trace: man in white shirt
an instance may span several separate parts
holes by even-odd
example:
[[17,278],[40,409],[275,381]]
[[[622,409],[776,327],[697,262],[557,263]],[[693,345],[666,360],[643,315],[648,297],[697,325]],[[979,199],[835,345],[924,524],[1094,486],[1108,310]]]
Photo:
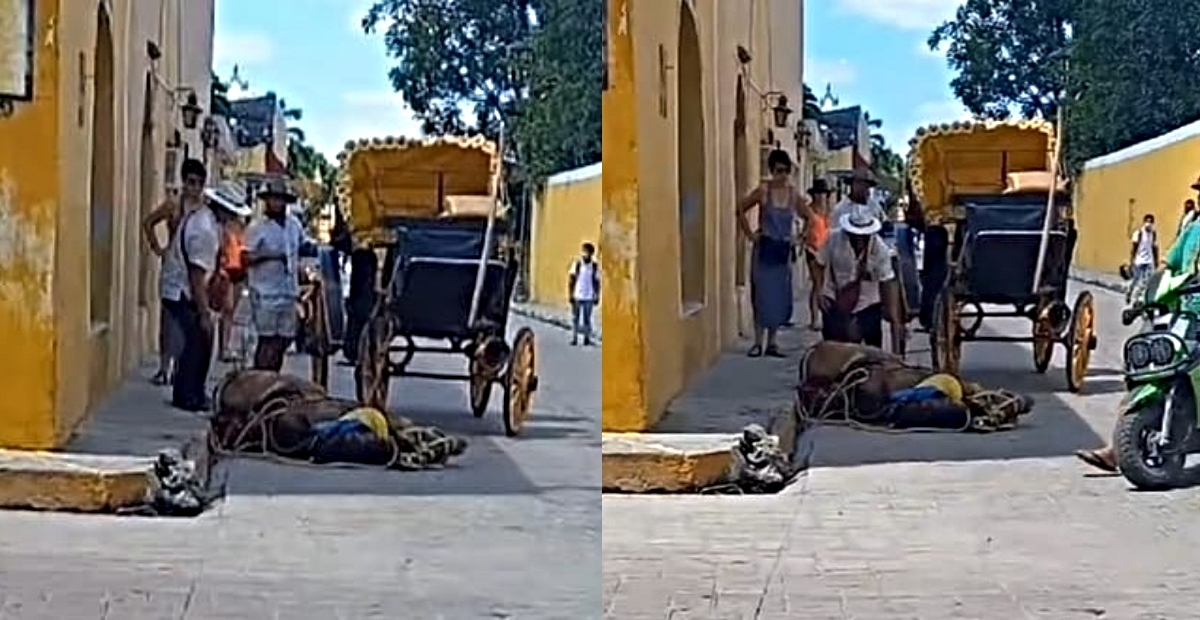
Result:
[[218,266],[221,232],[217,216],[203,200],[187,198],[201,195],[206,181],[206,169],[199,160],[189,159],[182,164],[181,173],[184,189],[183,211],[178,230],[171,240],[163,261],[161,285],[162,302],[183,334],[183,344],[173,379],[172,406],[189,411],[207,410],[206,382],[213,351],[213,316],[209,294],[209,283]]
[[296,335],[299,321],[297,310],[299,295],[299,255],[304,236],[303,228],[297,218],[288,212],[288,205],[296,201],[296,197],[281,179],[272,182],[257,195],[264,200],[264,216],[252,223],[246,232],[246,247],[248,270],[248,283],[254,326],[258,337],[253,366],[257,369],[279,372],[282,367],[286,350]]
[[882,223],[864,203],[842,216],[837,229],[832,231],[827,241],[818,253],[816,261],[820,268],[815,284],[821,292],[819,302],[823,314],[822,337],[826,340],[842,342],[859,343],[881,348],[883,341],[883,319],[886,313],[896,325],[896,276],[893,269],[889,248],[878,235]]
[[830,232],[835,231],[839,229],[844,218],[853,212],[865,212],[874,217],[882,224],[887,218],[883,208],[879,201],[871,197],[871,190],[877,185],[872,173],[865,169],[858,169],[852,175],[850,193],[835,205],[830,212]]
[[1157,242],[1157,233],[1153,214],[1145,214],[1143,224],[1133,233],[1131,240],[1130,261],[1132,278],[1127,294],[1127,301],[1136,296],[1140,288],[1149,278],[1153,274],[1155,267],[1159,262],[1159,248]]
[[595,246],[589,242],[582,243],[581,255],[573,264],[568,273],[568,287],[572,310],[572,346],[577,345],[581,334],[585,346],[591,345],[593,311],[599,298],[600,288],[600,275],[599,266],[595,258]]

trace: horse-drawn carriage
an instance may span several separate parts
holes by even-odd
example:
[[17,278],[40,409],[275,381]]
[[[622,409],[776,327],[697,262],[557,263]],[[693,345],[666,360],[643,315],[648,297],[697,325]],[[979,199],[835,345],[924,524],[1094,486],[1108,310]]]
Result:
[[[909,171],[912,199],[918,202],[924,219],[924,263],[921,294],[925,322],[930,323],[932,363],[940,371],[959,372],[962,342],[1031,342],[1035,368],[1040,373],[1048,370],[1055,344],[1063,345],[1066,355],[1066,378],[1070,391],[1081,390],[1096,343],[1094,299],[1089,291],[1081,292],[1069,308],[1066,301],[1069,267],[1077,236],[1068,190],[1057,172],[1054,127],[1045,121],[1010,122],[972,121],[938,125],[920,130],[910,143]],[[985,317],[1027,317],[1033,325],[1029,337],[983,334],[980,329]]]
[[[336,327],[309,341],[308,350],[314,354],[314,379],[327,382],[328,357],[341,347],[354,362],[357,397],[365,404],[384,410],[394,376],[468,381],[470,408],[477,418],[486,413],[494,384],[503,389],[503,422],[507,435],[516,436],[527,419],[538,383],[534,334],[528,327],[518,330],[511,341],[506,340],[510,302],[518,269],[515,247],[510,241],[504,193],[503,158],[495,143],[482,138],[441,137],[419,140],[396,138],[364,140],[349,144],[340,156],[339,206],[346,218],[352,243],[350,292],[344,326],[340,324],[341,306],[340,267],[325,253],[320,258],[321,284],[308,290],[308,298],[327,302],[314,304],[309,314],[318,329]],[[410,364],[418,353],[460,354],[468,360],[466,375],[412,370]]]

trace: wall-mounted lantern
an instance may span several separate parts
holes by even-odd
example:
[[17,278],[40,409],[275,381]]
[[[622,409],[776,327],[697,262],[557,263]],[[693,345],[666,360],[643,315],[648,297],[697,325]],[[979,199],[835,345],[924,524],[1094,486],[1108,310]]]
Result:
[[203,109],[199,106],[198,98],[194,92],[189,92],[186,100],[184,104],[181,108],[181,114],[183,126],[187,129],[191,130],[196,128],[198,124],[200,115],[203,113]]
[[[16,14],[0,23],[0,41],[5,45],[0,45],[0,56],[16,62],[0,64],[0,117],[10,116],[14,110],[14,103],[31,101],[33,97],[35,34],[35,0],[16,0],[5,4],[10,8],[15,8]],[[15,49],[6,49],[10,44]]]
[[793,111],[788,105],[789,103],[787,96],[781,93],[768,93],[764,98],[768,103],[773,95],[775,99],[775,103],[771,108],[775,127],[780,128],[786,128],[788,125],[788,121]]

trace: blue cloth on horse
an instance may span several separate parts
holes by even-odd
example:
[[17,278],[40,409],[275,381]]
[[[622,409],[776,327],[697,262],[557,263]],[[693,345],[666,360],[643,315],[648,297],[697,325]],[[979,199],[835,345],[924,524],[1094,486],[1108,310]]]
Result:
[[936,388],[931,386],[921,386],[900,390],[892,393],[889,400],[889,404],[894,405],[900,405],[917,403],[945,398],[945,394]]

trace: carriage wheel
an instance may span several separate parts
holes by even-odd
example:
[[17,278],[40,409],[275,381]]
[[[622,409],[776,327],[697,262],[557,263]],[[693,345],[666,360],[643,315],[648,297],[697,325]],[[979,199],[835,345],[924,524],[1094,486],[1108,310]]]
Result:
[[471,410],[475,417],[480,418],[485,414],[488,406],[491,394],[493,381],[485,376],[481,371],[478,364],[472,359],[469,363],[470,386],[469,390]]
[[1091,351],[1096,347],[1095,322],[1095,301],[1090,291],[1083,291],[1078,295],[1073,310],[1071,323],[1065,344],[1067,351],[1066,376],[1069,390],[1075,394],[1081,391],[1089,367]]
[[538,386],[538,377],[536,373],[536,355],[533,331],[526,326],[518,331],[513,343],[511,357],[505,374],[503,415],[506,434],[511,438],[517,435],[527,419],[532,405],[532,397]]
[[325,300],[323,287],[320,282],[314,282],[305,297],[303,303],[305,314],[304,326],[306,339],[306,350],[310,358],[310,377],[313,382],[328,390],[329,372],[329,353],[331,349],[328,318],[328,310]]
[[1052,359],[1055,340],[1049,317],[1042,317],[1043,312],[1039,312],[1033,323],[1033,354],[1035,370],[1038,374],[1043,374],[1047,371]]
[[935,371],[957,375],[960,369],[961,353],[961,343],[959,339],[959,326],[958,305],[952,293],[944,291],[939,294],[935,303],[934,317],[931,333],[931,355],[932,365]]
[[384,317],[376,315],[371,318],[361,334],[358,353],[358,361],[355,371],[357,396],[364,405],[386,412],[390,380],[389,371],[390,361],[389,350],[392,338],[389,321]]

